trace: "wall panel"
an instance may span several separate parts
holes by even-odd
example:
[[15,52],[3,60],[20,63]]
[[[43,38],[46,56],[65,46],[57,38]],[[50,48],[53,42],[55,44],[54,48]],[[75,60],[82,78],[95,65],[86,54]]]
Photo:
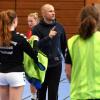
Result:
[[40,8],[43,4],[48,3],[53,4],[55,8],[56,12],[56,17],[59,22],[63,25],[66,31],[67,34],[68,32],[68,37],[69,37],[77,32],[79,23],[79,14],[81,9],[85,4],[86,3],[85,0],[0,0],[0,12],[1,10],[10,9],[15,9],[17,13],[19,21],[18,27],[17,30],[23,33],[26,33],[27,29],[28,31],[27,19],[27,15],[32,12],[38,12],[41,17],[40,12]]
[[0,0],[0,11],[10,9],[14,9],[15,11],[15,0]]
[[85,4],[88,5],[95,4],[96,3],[100,3],[100,0],[85,0]]
[[38,12],[40,15],[40,8],[43,4],[48,3],[53,4],[55,8],[56,12],[56,17],[59,22],[61,22],[62,25],[64,25],[65,29],[68,34],[73,34],[77,32],[77,27],[79,24],[79,16],[80,10],[84,5],[84,0],[34,0],[34,3],[33,0],[24,0],[24,2],[21,0],[15,0],[17,1],[16,4],[16,11],[19,17],[19,25],[17,29],[21,31],[26,32],[28,28],[26,24],[27,24],[27,15],[32,12]]

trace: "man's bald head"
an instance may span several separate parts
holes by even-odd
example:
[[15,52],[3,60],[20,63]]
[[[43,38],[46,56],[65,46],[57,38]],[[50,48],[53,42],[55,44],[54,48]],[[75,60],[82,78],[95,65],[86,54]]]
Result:
[[41,8],[41,13],[44,19],[44,20],[49,21],[51,21],[55,19],[55,10],[53,5],[49,4],[44,4]]
[[51,8],[55,9],[54,8],[53,5],[49,4],[44,4],[41,8],[41,13],[43,13]]

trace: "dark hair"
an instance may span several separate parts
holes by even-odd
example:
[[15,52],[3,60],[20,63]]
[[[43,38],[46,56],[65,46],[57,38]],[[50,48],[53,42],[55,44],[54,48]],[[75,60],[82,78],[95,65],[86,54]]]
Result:
[[11,26],[13,22],[13,21],[16,17],[16,13],[12,10],[6,10],[8,11],[4,11],[0,12],[0,23],[1,21],[0,26],[0,46],[9,46],[10,44],[10,40],[11,42],[12,35],[9,29],[8,30],[8,26]]
[[92,36],[95,31],[96,28],[99,21],[99,13],[95,7],[93,6],[87,6],[83,8],[80,15],[80,21],[81,21],[79,29],[79,33],[80,37],[83,37],[81,38],[86,39]]

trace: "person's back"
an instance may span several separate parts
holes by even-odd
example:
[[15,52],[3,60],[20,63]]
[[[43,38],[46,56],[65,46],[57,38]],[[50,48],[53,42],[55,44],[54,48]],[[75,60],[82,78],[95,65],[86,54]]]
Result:
[[[100,41],[99,36],[100,38],[100,32],[96,30],[97,28],[98,23],[99,19],[99,15],[98,12],[95,7],[91,6],[87,6],[82,10],[81,15],[81,22],[79,30],[79,35],[74,36],[68,40],[68,48],[70,56],[72,63],[68,63],[67,58],[66,60],[67,66],[66,64],[66,69],[67,75],[71,80],[71,93],[70,91],[71,98],[72,100],[83,99],[99,99],[100,97],[100,84],[99,80],[100,74],[100,67],[99,69],[100,63],[100,58],[99,60],[100,52]],[[67,57],[68,59],[68,54]],[[69,71],[71,72],[68,72]]]
[[37,64],[38,62],[37,53],[35,49],[32,48],[26,39],[26,37],[22,34],[20,34],[17,32],[15,30],[17,26],[18,21],[17,16],[15,12],[16,11],[11,10],[7,10],[0,13],[0,100],[21,100],[22,94],[24,88],[25,82],[25,74],[23,66],[23,56],[24,52],[28,54]]
[[[3,58],[1,59],[0,60],[1,64],[0,65],[0,71],[3,72],[12,72],[17,70],[16,67],[18,67],[18,70],[23,71],[23,51],[25,47],[24,47],[23,43],[27,44],[24,42],[26,42],[26,39],[18,33],[17,35],[16,32],[17,31],[12,31],[12,39],[11,46],[7,47],[6,46],[4,47],[0,47],[0,58]],[[26,52],[28,51],[27,49]],[[25,45],[27,46],[29,45]],[[6,67],[6,71],[5,69]],[[31,53],[30,54],[31,56]],[[5,67],[2,67],[3,66]]]
[[[86,40],[88,41],[83,40],[78,36],[80,35],[71,38],[71,39],[68,40],[68,46],[72,60],[72,66],[73,70],[72,71],[72,76],[74,77],[71,77],[71,98],[75,97],[76,98],[78,99],[81,98],[85,99],[90,96],[87,94],[90,94],[94,96],[92,97],[96,97],[97,94],[99,98],[100,97],[100,87],[97,86],[100,84],[99,80],[100,74],[99,75],[100,71],[100,66],[99,68],[100,62],[100,58],[99,60],[100,54],[100,38],[99,40],[100,33],[99,31],[95,32],[93,36],[88,40],[90,41]],[[98,91],[99,91],[99,92],[95,92]],[[75,49],[72,49],[73,48]]]

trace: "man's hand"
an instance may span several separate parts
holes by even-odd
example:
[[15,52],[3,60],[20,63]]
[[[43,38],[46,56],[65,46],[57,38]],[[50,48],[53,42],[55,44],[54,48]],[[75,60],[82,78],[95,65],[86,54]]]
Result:
[[56,27],[55,25],[50,31],[49,36],[51,38],[52,38],[58,33],[55,31],[55,27]]

